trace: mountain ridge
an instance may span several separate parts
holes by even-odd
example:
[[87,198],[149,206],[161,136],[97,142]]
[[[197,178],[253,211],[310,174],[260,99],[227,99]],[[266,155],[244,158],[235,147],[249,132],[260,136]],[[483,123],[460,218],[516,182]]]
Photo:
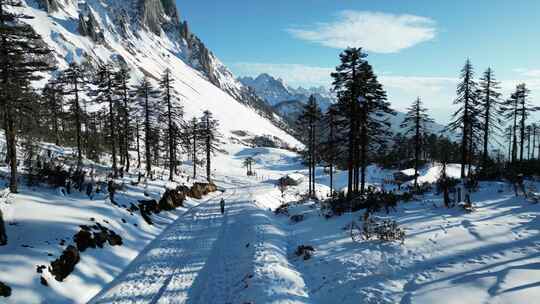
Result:
[[[132,70],[135,80],[145,75],[154,80],[159,79],[164,69],[170,68],[177,81],[176,91],[180,93],[187,115],[197,115],[207,109],[219,111],[224,107],[229,108],[217,117],[221,121],[226,131],[245,129],[253,134],[283,137],[290,145],[299,145],[298,141],[291,136],[291,131],[287,124],[249,89],[236,80],[232,74],[190,29],[187,21],[182,19],[174,0],[89,0],[82,2],[75,0],[27,0],[22,11],[34,18],[26,21],[41,35],[43,40],[54,52],[53,60],[60,70],[67,68],[70,62],[87,62],[94,66],[101,62],[116,61],[127,64]],[[234,111],[249,117],[248,121],[260,121],[259,128],[254,125],[237,121]]]
[[[302,110],[302,106],[308,101],[309,96],[313,95],[324,112],[331,104],[337,102],[337,97],[329,90],[323,87],[312,87],[308,89],[301,87],[293,88],[280,78],[276,78],[267,73],[262,73],[255,77],[246,76],[238,78],[240,82],[247,86],[252,88],[255,92],[279,113],[292,124],[297,118]],[[396,116],[389,116],[388,119],[391,124],[394,133],[400,133],[401,129],[400,126],[405,117],[405,113],[401,112],[397,112]],[[434,123],[429,126],[435,134],[446,133],[447,135],[451,133],[445,132],[446,127],[438,123]]]

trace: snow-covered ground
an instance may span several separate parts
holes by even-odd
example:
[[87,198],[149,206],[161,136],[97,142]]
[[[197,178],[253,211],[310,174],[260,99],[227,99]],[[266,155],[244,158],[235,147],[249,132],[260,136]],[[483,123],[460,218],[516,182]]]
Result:
[[539,282],[540,278],[540,240],[538,236],[540,206],[514,196],[513,189],[502,183],[481,183],[479,192],[473,193],[472,198],[477,210],[470,214],[458,209],[444,209],[440,196],[429,194],[419,200],[398,205],[397,212],[380,215],[395,220],[407,231],[404,245],[375,241],[353,242],[346,227],[353,220],[361,225],[363,212],[323,220],[316,211],[299,206],[297,212],[303,212],[306,221],[289,226],[290,248],[303,244],[313,246],[316,250],[313,258],[307,262],[296,258],[295,268],[301,272],[309,291],[310,299],[315,303],[530,303],[540,294]]
[[[397,210],[377,216],[396,220],[406,233],[405,244],[380,242],[375,240],[354,242],[347,227],[353,219],[361,226],[363,211],[325,219],[314,202],[290,207],[290,215],[303,214],[304,221],[295,224],[286,216],[272,213],[281,203],[298,199],[297,194],[306,190],[307,179],[299,186],[289,188],[283,197],[274,182],[282,175],[307,174],[295,153],[273,148],[251,148],[229,144],[228,153],[217,156],[215,162],[216,183],[226,191],[198,201],[189,201],[188,208],[156,217],[157,226],[149,226],[139,217],[132,217],[108,203],[104,196],[90,201],[78,195],[64,196],[52,190],[27,189],[0,206],[8,211],[8,233],[12,236],[9,246],[0,248],[0,279],[15,288],[7,303],[83,303],[91,299],[91,303],[460,303],[532,303],[540,294],[540,246],[538,217],[540,206],[515,196],[508,184],[495,182],[481,183],[479,191],[471,194],[476,212],[466,213],[459,208],[445,209],[439,195],[429,193],[408,203],[399,203]],[[47,253],[59,254],[58,239],[70,237],[81,223],[88,223],[90,217],[107,224],[125,238],[125,246],[86,250],[74,274],[59,284],[45,272],[50,287],[41,286],[35,270],[36,265],[47,264],[53,259]],[[371,166],[368,176],[371,183],[379,184],[392,172]],[[305,260],[293,254],[298,245],[312,245],[316,251],[311,259]],[[254,157],[257,176],[247,177],[241,163],[247,157]],[[423,181],[434,181],[441,168],[430,166],[421,171]],[[127,200],[142,197],[141,189],[130,187],[123,196]],[[157,182],[147,189],[155,197],[163,190],[164,182]],[[339,172],[336,180],[340,188],[344,186],[345,172]],[[226,212],[222,216],[218,205],[222,197],[226,202]],[[323,197],[329,189],[320,183],[318,193]],[[459,166],[450,166],[449,175],[459,174]],[[319,169],[318,182],[327,182],[327,177]],[[128,219],[127,225],[120,223],[121,218]]]
[[[103,285],[114,278],[148,243],[158,235],[186,209],[181,207],[173,212],[164,212],[153,216],[154,226],[148,225],[137,212],[129,212],[121,205],[128,206],[141,200],[158,199],[165,189],[166,183],[162,181],[149,182],[148,187],[128,185],[131,179],[125,178],[125,190],[119,191],[114,198],[120,206],[112,205],[107,193],[95,194],[91,200],[86,194],[74,190],[70,195],[65,194],[59,189],[51,189],[44,187],[22,187],[19,194],[8,194],[4,190],[0,203],[7,226],[8,245],[0,248],[0,280],[13,288],[13,295],[9,298],[9,302],[24,303],[38,303],[42,302],[57,303],[84,302],[100,290]],[[43,277],[47,280],[49,287],[41,286],[40,276],[36,271],[37,266],[42,265],[49,266],[50,262],[58,257],[66,246],[73,243],[72,237],[80,230],[80,225],[93,225],[97,223],[113,230],[123,238],[123,245],[113,247],[106,245],[104,249],[88,249],[82,254],[81,262],[75,267],[75,272],[62,283],[55,281],[48,271],[44,271]],[[187,200],[186,207],[199,203],[194,200]]]

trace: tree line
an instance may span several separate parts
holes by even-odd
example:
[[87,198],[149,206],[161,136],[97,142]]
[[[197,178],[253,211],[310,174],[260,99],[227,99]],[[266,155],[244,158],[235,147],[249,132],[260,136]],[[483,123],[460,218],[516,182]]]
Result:
[[[501,162],[511,167],[530,159],[540,159],[540,125],[528,123],[532,113],[539,109],[530,103],[528,90],[525,84],[519,84],[508,99],[503,100],[500,85],[492,68],[487,68],[477,81],[471,60],[467,59],[461,71],[455,99],[456,111],[452,113],[450,123],[441,131],[433,130],[434,122],[420,97],[414,100],[406,112],[403,121],[398,124],[400,132],[392,132],[390,120],[396,113],[391,107],[384,90],[367,59],[367,54],[360,48],[349,48],[340,53],[340,63],[332,74],[334,91],[338,100],[323,113],[313,95],[303,108],[297,122],[302,130],[301,137],[306,146],[302,156],[309,169],[309,195],[314,196],[316,167],[321,165],[327,168],[330,178],[330,187],[334,193],[334,175],[336,168],[347,171],[347,196],[363,195],[366,191],[366,171],[369,164],[374,163],[399,169],[414,168],[414,186],[418,186],[419,170],[426,161],[441,162],[445,168],[447,163],[461,163],[461,178],[488,171]],[[502,141],[506,141],[508,152],[497,149]]]
[[[27,153],[21,153],[16,150],[20,147],[35,148],[36,141],[53,142],[59,146],[74,147],[75,171],[81,172],[84,158],[101,163],[105,159],[111,166],[111,178],[122,176],[136,168],[139,176],[152,177],[153,166],[168,167],[170,181],[178,174],[178,165],[182,159],[191,159],[193,163],[193,178],[197,173],[197,166],[205,163],[207,180],[211,181],[211,157],[219,148],[220,142],[219,123],[210,111],[203,112],[201,116],[186,121],[180,99],[180,93],[175,90],[175,77],[168,68],[163,71],[160,79],[152,80],[148,75],[136,80],[127,64],[120,60],[104,62],[95,62],[88,58],[79,63],[73,62],[64,70],[58,69],[52,52],[34,30],[22,21],[32,17],[14,12],[13,8],[24,5],[18,0],[2,0],[0,4],[0,116],[6,139],[6,151],[5,160],[10,168],[10,190],[16,193],[19,158],[32,157]],[[36,88],[37,79],[45,82],[42,88]],[[132,159],[136,159],[136,164],[132,164]],[[48,80],[45,75],[52,75]]]

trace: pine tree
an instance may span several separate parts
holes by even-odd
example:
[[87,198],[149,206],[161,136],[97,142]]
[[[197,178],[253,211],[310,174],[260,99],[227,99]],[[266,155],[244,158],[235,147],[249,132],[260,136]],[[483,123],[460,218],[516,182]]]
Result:
[[82,164],[82,127],[83,119],[85,114],[81,106],[81,95],[88,91],[88,81],[85,76],[82,66],[76,63],[71,63],[68,68],[64,71],[60,77],[61,82],[64,89],[63,94],[68,96],[72,96],[72,99],[68,99],[68,103],[70,106],[70,116],[74,118],[76,133],[77,157],[77,171],[81,170]]
[[177,98],[173,88],[174,80],[172,77],[170,69],[166,69],[163,74],[160,82],[161,94],[161,104],[160,108],[162,109],[160,116],[164,119],[159,119],[166,122],[165,134],[167,143],[167,150],[169,158],[168,162],[169,164],[169,179],[172,181],[177,168],[176,167],[177,164],[176,155],[177,138],[179,137],[180,129],[183,119],[183,111],[182,107],[178,105],[179,100]]
[[465,169],[467,164],[469,164],[469,169],[472,161],[472,153],[471,148],[473,144],[473,139],[474,133],[478,124],[475,124],[475,118],[478,113],[477,104],[477,85],[474,79],[474,71],[471,63],[469,59],[467,59],[465,64],[461,71],[461,81],[457,86],[457,97],[453,103],[460,106],[458,110],[453,115],[448,128],[452,131],[460,131],[462,139],[461,142],[461,178],[465,178]]
[[358,99],[359,113],[357,126],[359,127],[358,137],[359,146],[355,146],[356,151],[355,174],[355,192],[365,193],[366,177],[366,171],[368,164],[369,153],[380,150],[386,143],[392,134],[389,120],[389,116],[397,113],[390,108],[390,104],[387,100],[386,92],[378,81],[371,65],[366,61],[361,65],[359,85],[359,97]]
[[0,5],[0,107],[2,108],[7,150],[7,156],[10,168],[10,191],[16,193],[17,189],[17,120],[26,108],[28,102],[32,101],[32,89],[30,82],[42,78],[38,72],[51,70],[47,57],[52,51],[43,46],[41,38],[30,25],[25,24],[21,21],[32,17],[16,12],[13,8],[23,7],[22,1],[16,0],[1,0]]
[[247,169],[246,174],[248,176],[254,175],[253,174],[252,166],[255,161],[254,160],[252,157],[247,157],[243,162],[243,166]]
[[45,86],[42,93],[42,97],[44,101],[44,107],[46,110],[46,116],[50,125],[51,131],[53,134],[54,142],[57,146],[61,145],[61,122],[63,118],[63,94],[62,96],[63,88],[61,87],[61,83],[56,80],[50,80]]
[[533,141],[532,144],[531,159],[536,159],[535,155],[536,147],[538,132],[538,125],[535,123],[534,122],[531,126],[532,137]]
[[349,48],[340,54],[340,58],[341,64],[336,67],[336,72],[331,74],[333,81],[334,90],[337,94],[341,112],[346,116],[348,133],[347,146],[348,156],[347,160],[348,180],[347,192],[350,197],[353,193],[353,180],[355,161],[355,146],[357,146],[357,117],[358,107],[357,100],[358,96],[357,89],[359,76],[357,77],[361,66],[367,56],[360,48]]
[[499,83],[495,79],[492,68],[488,68],[484,73],[479,84],[479,113],[482,121],[483,139],[483,150],[482,157],[484,166],[487,166],[488,157],[489,141],[501,131],[500,125],[502,124],[501,117],[502,114],[500,98],[501,94],[497,91],[500,89]]
[[151,176],[152,168],[152,156],[151,149],[152,135],[154,127],[154,123],[157,113],[157,112],[154,100],[158,92],[154,90],[154,88],[146,76],[138,84],[135,88],[135,95],[138,97],[139,105],[141,109],[145,140],[145,150],[146,172],[146,176],[153,177]]
[[368,152],[379,148],[385,138],[390,135],[389,129],[390,124],[384,115],[395,115],[394,111],[390,109],[389,104],[386,99],[386,93],[377,79],[371,65],[364,59],[368,56],[359,48],[347,48],[340,56],[341,64],[336,67],[336,72],[332,73],[334,90],[337,94],[339,110],[346,119],[346,128],[348,132],[348,158],[347,162],[348,174],[348,197],[358,192],[364,195],[365,185],[366,169],[368,161]]
[[317,148],[318,144],[317,139],[317,130],[322,114],[314,96],[311,95],[307,104],[305,104],[301,113],[298,119],[298,124],[301,130],[305,130],[304,135],[304,140],[307,144],[307,149],[305,152],[306,159],[308,163],[309,173],[309,186],[308,195],[312,198],[315,194],[315,175],[318,153]]
[[508,161],[511,162],[513,158],[512,157],[513,155],[512,150],[513,136],[514,134],[512,125],[510,125],[503,130],[503,136],[508,145],[507,144],[508,150]]
[[115,111],[117,100],[114,94],[115,90],[115,85],[113,75],[114,71],[112,66],[110,63],[100,64],[97,73],[97,78],[94,83],[97,87],[93,93],[95,95],[97,103],[107,103],[108,111],[107,119],[109,123],[108,127],[109,135],[109,141],[112,155],[112,171],[114,179],[118,177],[117,155],[116,118],[117,115]]
[[131,120],[133,115],[133,107],[132,105],[133,101],[130,94],[129,84],[131,77],[129,69],[126,65],[120,65],[120,67],[115,71],[113,79],[114,79],[114,85],[115,95],[119,97],[120,101],[119,105],[122,121],[122,141],[123,162],[122,166],[128,174],[130,170],[130,157],[129,152],[132,134]]
[[427,113],[427,109],[422,106],[422,102],[419,96],[410,108],[409,107],[403,122],[400,126],[405,129],[404,135],[408,135],[413,134],[414,144],[415,173],[414,186],[417,187],[418,185],[418,175],[421,153],[423,150],[424,139],[429,132],[429,124],[434,123],[434,120],[429,117]]
[[519,108],[518,87],[515,92],[511,94],[510,98],[505,102],[504,107],[504,118],[511,121],[512,123],[509,130],[511,136],[510,151],[509,159],[511,163],[515,163],[517,159],[517,150],[518,146],[517,141],[517,133],[519,114]]
[[186,150],[188,150],[192,160],[193,175],[193,179],[196,179],[197,175],[197,165],[199,161],[198,157],[200,150],[200,142],[202,138],[201,129],[201,125],[197,118],[193,117],[189,122],[185,128],[185,136],[182,137],[185,139]]
[[220,142],[221,135],[218,130],[219,124],[217,120],[213,118],[213,114],[208,110],[205,110],[200,120],[201,126],[201,135],[204,142],[206,158],[206,174],[208,182],[212,182],[211,175],[211,156],[215,154],[219,150]]
[[321,152],[323,160],[328,164],[329,170],[329,177],[330,175],[329,185],[331,192],[331,196],[335,195],[334,194],[334,169],[338,160],[340,152],[339,147],[340,139],[338,136],[340,124],[339,121],[339,115],[337,107],[335,105],[331,105],[327,110],[322,118],[323,124],[324,129],[322,133],[325,134],[325,139],[321,143]]
[[523,161],[524,157],[524,147],[526,132],[526,122],[529,117],[531,113],[537,110],[537,108],[531,105],[528,98],[530,93],[529,88],[528,90],[524,83],[517,86],[516,91],[516,97],[518,102],[517,113],[520,125],[520,161]]

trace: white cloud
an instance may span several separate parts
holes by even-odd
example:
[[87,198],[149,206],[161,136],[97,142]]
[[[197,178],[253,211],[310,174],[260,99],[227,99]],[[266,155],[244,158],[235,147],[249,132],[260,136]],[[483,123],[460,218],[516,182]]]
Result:
[[362,47],[369,51],[380,53],[394,53],[413,46],[419,43],[431,40],[436,36],[435,22],[429,18],[412,15],[398,15],[375,12],[346,10],[338,13],[338,19],[332,22],[324,23],[318,23],[308,28],[290,28],[286,30],[297,38],[333,48]]
[[521,76],[529,78],[540,78],[540,69],[535,69],[517,68],[519,69],[514,69],[513,71],[520,74]]

